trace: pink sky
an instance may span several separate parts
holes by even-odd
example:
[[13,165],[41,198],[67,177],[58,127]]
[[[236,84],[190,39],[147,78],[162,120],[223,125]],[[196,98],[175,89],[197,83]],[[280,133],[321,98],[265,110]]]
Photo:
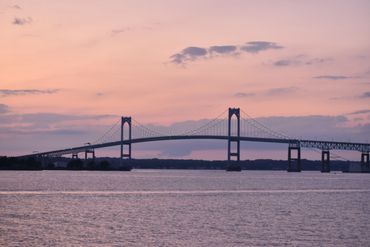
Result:
[[[102,131],[122,115],[130,115],[144,123],[171,124],[187,120],[211,119],[230,106],[238,106],[254,117],[291,116],[305,117],[315,115],[346,118],[344,122],[334,123],[333,127],[344,125],[357,133],[352,139],[365,142],[370,138],[370,96],[370,1],[355,0],[351,1],[330,0],[318,1],[246,1],[242,0],[166,1],[73,0],[61,1],[22,1],[0,0],[0,155],[10,155],[77,145],[101,135],[94,130]],[[61,129],[90,129],[89,134],[67,138],[49,137],[39,143],[28,143],[29,140],[43,139],[45,131],[57,131]],[[59,119],[42,124],[48,114],[60,114]],[[39,119],[26,122],[30,115],[39,114]],[[111,115],[97,119],[93,116]],[[87,116],[78,119],[68,116]],[[348,114],[358,111],[365,111],[359,114]]]

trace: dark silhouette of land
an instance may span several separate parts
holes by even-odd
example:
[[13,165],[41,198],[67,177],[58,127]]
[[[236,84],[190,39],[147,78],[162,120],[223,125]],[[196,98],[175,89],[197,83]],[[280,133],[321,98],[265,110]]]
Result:
[[[170,159],[136,159],[126,160],[123,166],[119,166],[119,158],[109,158],[109,157],[84,160],[65,158],[64,157],[39,160],[34,158],[21,159],[13,157],[0,157],[0,170],[101,170],[105,171],[110,170],[123,170],[128,171],[132,169],[192,169],[197,170],[201,169],[212,170],[224,170],[234,162],[224,161],[194,160]],[[244,160],[238,162],[243,170],[286,170],[288,166],[288,161],[284,160],[259,159],[257,160]],[[303,170],[320,171],[322,166],[321,161],[306,160],[302,159],[301,164]],[[332,171],[347,171],[350,163],[347,161],[331,161],[330,166]],[[360,163],[358,162],[350,162],[352,163]]]

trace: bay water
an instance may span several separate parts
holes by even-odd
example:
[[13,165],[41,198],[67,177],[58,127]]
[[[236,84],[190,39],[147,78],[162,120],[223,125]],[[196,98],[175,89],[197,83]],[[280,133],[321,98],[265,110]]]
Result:
[[196,170],[134,170],[130,172],[74,171],[0,171],[0,246],[370,246],[370,174],[333,173],[325,174],[314,172],[289,173],[282,171],[249,171],[235,172]]

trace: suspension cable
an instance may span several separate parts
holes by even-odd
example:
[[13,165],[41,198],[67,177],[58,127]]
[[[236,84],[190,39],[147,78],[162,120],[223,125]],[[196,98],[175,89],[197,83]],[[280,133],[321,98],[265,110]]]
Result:
[[103,138],[105,138],[116,126],[117,128],[117,126],[120,121],[120,120],[120,119],[116,121],[118,122],[116,122],[110,127],[108,131],[107,131],[101,136],[91,143],[97,144],[100,143],[102,143]]
[[220,117],[226,113],[228,111],[226,110],[224,111],[215,118],[203,125],[193,130],[184,131],[181,135],[191,135],[198,132],[202,129],[203,129],[212,123],[220,119]]

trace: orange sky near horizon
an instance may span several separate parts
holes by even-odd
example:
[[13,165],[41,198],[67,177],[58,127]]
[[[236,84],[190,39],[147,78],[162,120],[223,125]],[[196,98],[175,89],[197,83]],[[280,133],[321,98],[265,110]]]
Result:
[[[28,0],[0,0],[0,101],[7,114],[53,113],[75,115],[131,115],[145,123],[168,124],[181,121],[215,117],[230,106],[240,107],[254,117],[323,115],[338,116],[357,111],[370,109],[370,0],[345,1],[341,0],[307,1],[268,0],[256,1],[228,0],[180,1],[161,0],[157,1],[80,0],[54,1]],[[370,124],[370,117],[367,115],[357,122],[364,125]],[[207,54],[202,54],[202,50],[185,50],[189,47],[204,49]],[[212,50],[214,45],[223,48],[219,52]],[[173,60],[176,53],[179,60]]]

